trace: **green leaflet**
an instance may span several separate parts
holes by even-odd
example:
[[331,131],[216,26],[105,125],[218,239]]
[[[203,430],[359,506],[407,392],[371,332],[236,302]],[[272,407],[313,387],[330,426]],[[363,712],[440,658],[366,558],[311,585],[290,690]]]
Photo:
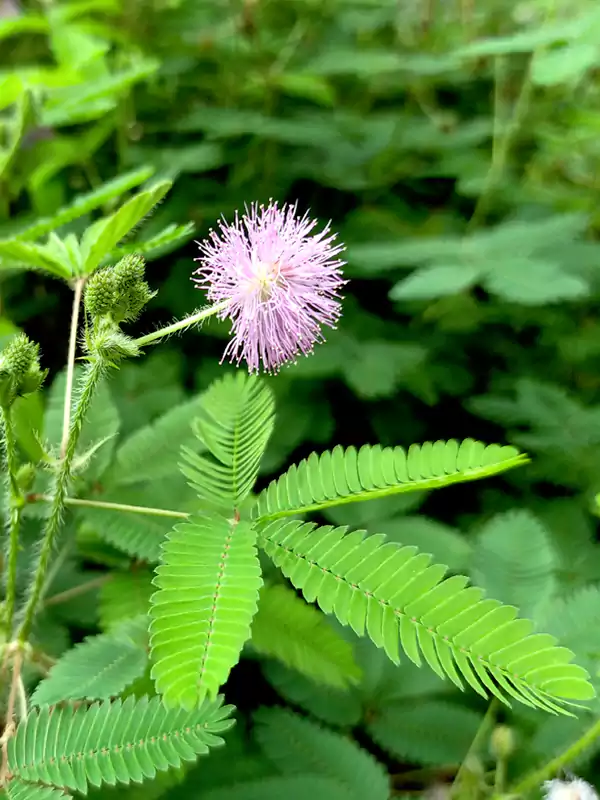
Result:
[[252,647],[264,656],[270,656],[297,670],[318,683],[337,688],[344,688],[360,679],[360,670],[355,663],[351,645],[337,634],[330,625],[328,620],[313,606],[307,604],[285,585],[265,585],[260,592],[258,610],[252,622]]
[[202,800],[283,800],[308,800],[352,800],[355,796],[347,787],[332,779],[316,775],[288,775],[264,778],[202,792]]
[[[152,779],[157,773],[193,760],[199,754],[206,754],[210,748],[224,744],[220,734],[229,729],[234,722],[229,717],[233,707],[223,706],[220,698],[189,711],[182,709],[167,710],[158,698],[136,700],[130,696],[126,701],[104,702],[73,708],[44,707],[38,711],[32,711],[19,725],[15,736],[8,743],[8,760],[10,772],[18,779],[74,790],[85,793],[89,785],[140,782],[145,779]],[[55,800],[52,794],[47,800]]]
[[215,517],[197,517],[175,527],[166,540],[154,582],[158,589],[151,599],[151,651],[153,663],[152,677],[166,705],[193,708],[206,696],[214,697],[239,658],[242,647],[250,635],[250,625],[257,608],[258,592],[262,583],[260,567],[255,545],[256,533],[250,523]]
[[186,447],[182,448],[183,463],[180,469],[203,500],[235,508],[251,492],[257,477],[261,459],[274,426],[274,400],[270,388],[257,377],[238,372],[214,382],[203,396],[202,411],[194,423],[195,434],[213,457],[200,456]]
[[104,479],[110,485],[121,486],[163,478],[176,471],[181,446],[186,444],[195,445],[192,422],[202,408],[203,395],[181,403],[170,409],[149,424],[141,427],[125,439],[118,449],[113,463]]
[[147,239],[113,249],[102,263],[116,262],[126,255],[134,253],[142,255],[147,262],[174,250],[180,245],[189,240],[193,234],[195,229],[194,223],[188,223],[183,225],[170,224],[157,234]]
[[10,781],[7,786],[7,795],[10,800],[65,800],[63,799],[72,797],[59,789],[48,786],[42,786],[25,783],[17,778]]
[[144,616],[133,623],[129,623],[109,635],[90,636],[70,650],[52,667],[49,674],[37,687],[31,699],[33,706],[52,705],[69,699],[106,699],[117,696],[144,673],[148,660],[146,647],[144,642],[146,638],[147,618]]
[[40,219],[35,223],[18,232],[16,238],[21,241],[35,239],[83,216],[113,200],[123,193],[147,180],[152,175],[153,171],[152,167],[145,166],[133,170],[104,183],[90,192],[79,195],[68,205],[59,209],[50,217]]
[[353,446],[344,450],[340,445],[319,455],[314,453],[271,483],[259,496],[253,517],[263,520],[305,513],[341,504],[383,497],[396,493],[443,487],[456,483],[480,479],[500,473],[526,462],[528,458],[511,446],[488,445],[469,439],[460,442],[453,440],[410,446],[407,452],[401,447],[362,446],[358,452]]
[[387,800],[389,796],[388,776],[382,766],[372,756],[346,737],[328,730],[290,711],[279,708],[261,708],[255,715],[255,735],[265,755],[274,762],[284,774],[300,775],[313,774],[332,779],[346,788],[350,798],[357,800]]
[[134,571],[112,573],[110,580],[102,586],[100,593],[99,612],[101,627],[106,631],[119,626],[125,621],[148,613],[151,597],[153,593],[152,580],[152,573],[145,569],[138,569]]
[[473,547],[473,560],[470,574],[473,582],[482,587],[487,594],[518,607],[523,615],[540,622],[544,606],[556,592],[558,559],[552,545],[549,532],[530,511],[520,509],[493,516],[478,533]]
[[368,720],[366,727],[368,732],[379,746],[401,760],[423,764],[460,764],[464,759],[482,721],[482,715],[474,710],[439,700],[427,700],[413,704],[397,704],[381,709]]
[[527,705],[565,714],[564,705],[572,701],[591,699],[595,694],[586,670],[570,663],[574,654],[566,648],[557,647],[554,637],[542,634],[532,635],[533,623],[516,617],[517,609],[483,597],[483,590],[467,586],[467,577],[454,576],[444,580],[447,567],[431,563],[431,557],[414,547],[387,542],[382,534],[367,537],[364,531],[347,532],[347,528],[319,527],[311,523],[276,520],[261,526],[259,544],[310,603],[316,601],[323,611],[334,614],[343,625],[349,625],[360,636],[367,634],[394,661],[399,661],[399,643],[409,658],[417,664],[423,659],[442,678],[448,677],[459,688],[463,689],[463,679],[482,696],[494,695],[508,705],[510,696]]
[[113,250],[116,246],[164,197],[171,187],[171,181],[158,181],[146,190],[140,192],[132,197],[110,216],[96,222],[87,229],[81,241],[81,250],[84,274],[91,274],[109,252]]

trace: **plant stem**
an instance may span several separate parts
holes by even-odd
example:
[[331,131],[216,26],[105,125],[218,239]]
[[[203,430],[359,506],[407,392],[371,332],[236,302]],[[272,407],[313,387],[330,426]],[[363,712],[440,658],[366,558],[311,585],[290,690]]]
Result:
[[494,720],[496,712],[497,703],[496,698],[492,698],[478,728],[467,753],[460,766],[457,772],[450,791],[450,797],[456,797],[460,792],[461,784],[469,765],[470,760],[475,756],[482,742]]
[[1,738],[2,750],[2,763],[0,769],[0,784],[4,785],[6,781],[8,770],[8,742],[15,732],[14,710],[15,706],[15,702],[22,686],[21,672],[23,661],[22,651],[18,648],[15,653],[14,660],[12,666],[12,677],[9,695],[5,728]]
[[16,481],[17,461],[16,443],[12,424],[10,408],[4,406],[0,411],[0,417],[3,433],[5,464],[5,470],[8,480],[9,499],[8,504],[8,515],[9,549],[6,576],[5,603],[6,631],[7,639],[11,639],[16,593],[17,563],[21,512],[23,503],[20,490]]
[[78,596],[94,589],[102,586],[112,580],[112,574],[104,574],[89,581],[56,594],[47,599],[44,604],[44,607],[48,607],[61,604]]
[[501,97],[500,96],[499,79],[502,72],[500,60],[496,59],[496,88],[495,92],[494,137],[492,156],[492,162],[486,178],[484,186],[467,227],[468,232],[472,231],[478,224],[487,212],[490,200],[504,169],[515,137],[520,128],[528,108],[533,86],[531,79],[531,69],[536,54],[534,53],[529,60],[518,97],[515,104],[511,117],[506,123],[504,134],[500,140],[498,136],[498,116],[500,112]]
[[[95,508],[122,512],[143,514],[153,516],[183,519],[187,519],[190,515],[186,512],[181,512],[165,509],[124,504],[102,501],[74,498],[65,498],[64,502],[66,506]],[[52,502],[52,496],[39,494],[32,497],[33,500],[38,501]]]
[[134,340],[134,344],[140,347],[144,346],[159,339],[192,326],[226,309],[230,303],[229,299],[203,309],[175,323]]
[[77,400],[70,426],[67,446],[56,477],[50,512],[45,529],[37,565],[24,612],[24,617],[17,636],[19,642],[25,642],[28,638],[39,603],[53,546],[60,529],[66,496],[71,476],[71,466],[83,423],[98,383],[105,369],[103,360],[93,355],[84,375],[80,394]]
[[84,282],[84,278],[79,278],[75,283],[71,319],[70,335],[69,342],[67,362],[67,370],[64,403],[63,427],[60,454],[63,459],[67,446],[69,434],[73,384],[77,337],[79,313]]
[[538,769],[532,771],[516,784],[508,789],[508,793],[512,795],[522,795],[538,787],[546,780],[555,776],[559,770],[572,761],[591,745],[600,735],[600,719],[598,719],[584,734],[562,753]]

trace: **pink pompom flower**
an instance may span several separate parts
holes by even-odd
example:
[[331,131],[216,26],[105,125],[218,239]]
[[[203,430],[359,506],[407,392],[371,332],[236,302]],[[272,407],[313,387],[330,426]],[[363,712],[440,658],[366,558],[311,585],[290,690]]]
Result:
[[208,239],[199,243],[201,256],[194,261],[201,262],[192,279],[206,291],[208,300],[214,303],[229,302],[217,316],[231,320],[231,340],[222,356],[239,364],[244,358],[251,373],[259,371],[261,363],[265,372],[277,372],[282,365],[312,352],[315,344],[323,340],[322,326],[335,327],[341,313],[340,290],[345,283],[340,270],[345,262],[336,257],[345,249],[341,244],[335,244],[336,235],[330,232],[329,224],[319,232],[313,232],[317,223],[306,215],[298,217],[296,204],[279,207],[272,201],[268,206],[253,204],[240,219],[237,212],[233,223],[219,222],[219,232],[211,231]]

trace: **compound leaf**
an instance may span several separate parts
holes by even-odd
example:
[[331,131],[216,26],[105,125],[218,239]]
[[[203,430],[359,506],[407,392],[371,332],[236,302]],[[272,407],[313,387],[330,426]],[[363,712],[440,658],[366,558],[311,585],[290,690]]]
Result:
[[252,644],[255,650],[264,655],[274,657],[288,666],[297,670],[318,683],[337,688],[344,688],[360,679],[360,671],[354,660],[352,646],[334,631],[327,619],[313,606],[307,604],[285,585],[266,585],[261,589],[258,610],[252,624]]
[[206,696],[215,696],[239,658],[242,647],[250,635],[250,626],[257,607],[258,595],[262,580],[255,544],[256,534],[250,523],[215,517],[197,517],[175,527],[167,537],[154,581],[158,589],[151,599],[151,650],[153,663],[152,677],[166,705],[193,708]]
[[8,746],[8,763],[12,775],[19,779],[86,793],[88,786],[136,782],[154,778],[157,772],[176,767],[224,743],[220,735],[234,724],[229,717],[233,707],[222,705],[221,697],[190,710],[180,708],[168,710],[158,697],[136,699],[132,696],[125,701],[106,701],[87,706],[61,708],[44,706],[38,711],[32,711],[20,723]]
[[261,520],[305,513],[346,503],[379,498],[402,492],[420,491],[488,477],[505,471],[526,462],[527,458],[511,446],[487,445],[469,438],[459,443],[454,440],[413,445],[408,449],[365,445],[357,451],[353,446],[345,450],[339,446],[320,455],[312,454],[270,484],[259,496],[253,516]]
[[197,454],[186,447],[182,448],[183,463],[180,469],[203,500],[236,508],[250,493],[255,483],[262,457],[274,425],[274,402],[271,390],[257,377],[238,372],[233,375],[228,375],[212,384],[203,396],[202,411],[194,423],[195,434],[213,458]]
[[568,648],[557,647],[555,637],[541,634],[532,635],[533,623],[517,617],[517,609],[492,599],[483,599],[483,590],[467,586],[467,578],[457,575],[444,579],[447,567],[431,563],[431,557],[414,547],[388,542],[382,534],[366,537],[364,530],[347,533],[347,528],[321,527],[296,520],[274,520],[260,526],[259,544],[310,603],[316,601],[323,611],[334,614],[343,625],[348,625],[360,636],[368,635],[395,662],[399,662],[399,644],[410,659],[419,666],[422,659],[442,678],[448,677],[459,688],[464,688],[463,680],[484,697],[491,693],[508,705],[510,696],[527,705],[556,713],[566,713],[564,706],[571,701],[591,699],[595,694],[586,670],[570,663],[575,655]]

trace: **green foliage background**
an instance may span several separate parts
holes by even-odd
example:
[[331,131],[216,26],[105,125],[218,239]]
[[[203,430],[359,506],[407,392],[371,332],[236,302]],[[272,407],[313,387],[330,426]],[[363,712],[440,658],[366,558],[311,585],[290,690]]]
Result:
[[[330,510],[325,521],[370,529],[423,549],[529,616],[571,648],[595,677],[600,649],[600,558],[596,540],[595,495],[600,489],[600,319],[600,250],[598,230],[600,11],[595,0],[236,0],[92,0],[31,4],[20,12],[0,3],[0,240],[21,232],[82,194],[141,167],[176,184],[144,227],[141,240],[149,241],[169,225],[192,222],[166,250],[156,249],[147,278],[158,294],[135,329],[142,333],[191,311],[203,301],[191,282],[195,244],[217,220],[252,201],[290,200],[333,224],[347,247],[347,294],[342,322],[314,355],[270,380],[279,414],[258,485],[315,449],[380,442],[389,445],[468,436],[515,445],[531,454],[533,464],[486,483]],[[226,696],[241,707],[253,734],[247,738],[243,722],[227,736],[228,748],[201,762],[176,788],[153,782],[150,793],[211,799],[387,797],[383,769],[392,774],[395,791],[431,785],[463,759],[486,707],[406,664],[396,668],[368,643],[354,643],[363,678],[349,693],[347,652],[335,655],[337,689],[330,664],[279,663],[272,642],[263,641],[262,657],[252,651],[230,679]],[[94,438],[117,435],[120,443],[232,367],[218,365],[228,329],[212,322],[201,331],[167,343],[143,363],[125,366],[95,405]],[[45,649],[58,656],[69,644],[146,611],[149,591],[145,564],[133,563],[119,549],[121,520],[102,516],[102,541],[89,514],[79,532],[79,555],[69,555],[48,594],[58,594],[108,566],[117,576],[100,591],[55,607]],[[42,345],[43,363],[55,375],[65,362],[70,291],[45,277],[18,271],[13,260],[0,271],[0,339],[19,326]],[[182,436],[166,426],[153,458],[111,463],[106,448],[92,464],[89,480],[110,472],[121,502],[139,502],[137,481],[158,480],[154,505],[188,508],[192,495],[172,486]],[[555,720],[520,710],[505,718],[521,735],[514,768],[548,758],[589,723],[589,719]],[[60,384],[53,384],[37,414],[48,438],[60,436]],[[346,737],[331,738],[333,728],[349,731],[386,766],[358,759]],[[78,232],[114,202],[101,202],[60,230]],[[433,768],[410,783],[402,777],[406,765]],[[157,528],[150,562],[170,522],[142,521]],[[316,749],[312,755],[293,743],[305,739]]]

